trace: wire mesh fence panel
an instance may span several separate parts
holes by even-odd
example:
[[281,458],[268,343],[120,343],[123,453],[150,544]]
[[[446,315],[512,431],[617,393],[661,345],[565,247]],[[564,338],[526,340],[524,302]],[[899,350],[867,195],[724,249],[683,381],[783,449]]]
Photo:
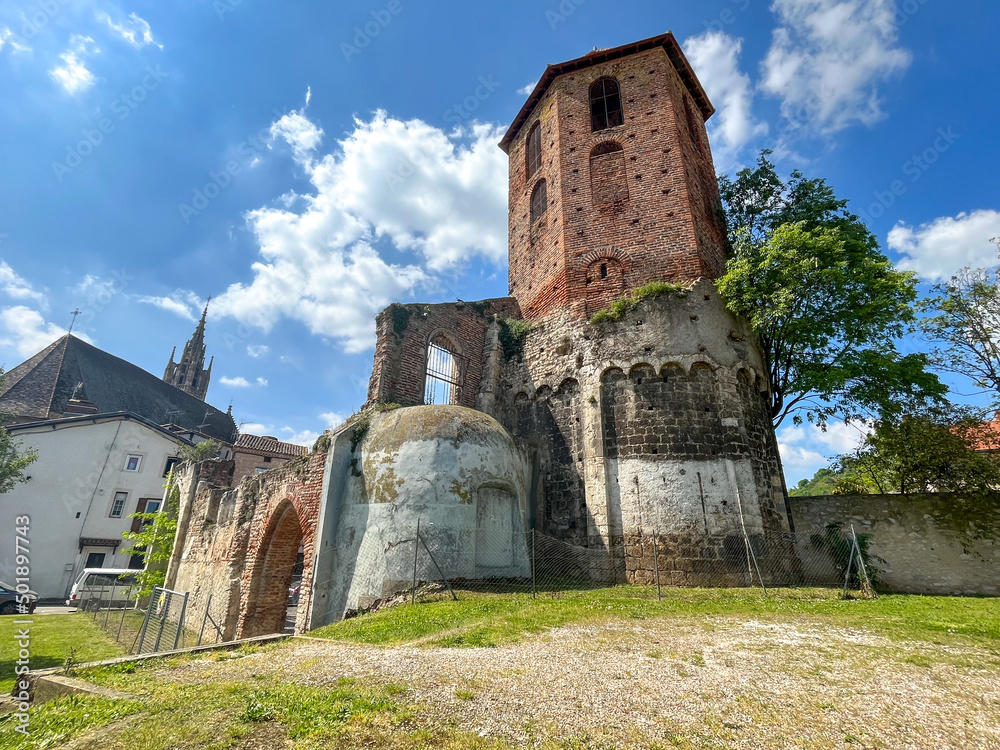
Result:
[[153,592],[145,612],[144,620],[136,638],[132,653],[137,654],[162,652],[195,645],[197,636],[185,630],[185,622],[188,598],[188,594],[156,587]]

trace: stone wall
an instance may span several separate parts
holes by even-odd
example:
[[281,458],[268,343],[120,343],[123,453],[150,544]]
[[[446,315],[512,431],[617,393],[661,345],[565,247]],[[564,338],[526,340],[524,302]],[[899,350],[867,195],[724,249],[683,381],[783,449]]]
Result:
[[[827,524],[841,522],[848,531],[852,523],[858,533],[871,535],[871,553],[884,559],[882,576],[885,586],[894,592],[918,594],[1000,595],[1000,505],[973,504],[951,495],[887,496],[849,496],[793,497],[789,499],[797,530],[797,551],[808,579],[815,580],[830,568],[824,552],[818,552],[809,545],[810,536],[822,532]],[[839,585],[842,581],[828,580],[831,585]]]
[[324,477],[325,452],[297,459],[279,468],[245,478],[236,489],[228,487],[233,469],[232,462],[213,461],[189,468],[180,475],[181,504],[175,554],[167,575],[170,588],[190,593],[189,612],[202,615],[211,596],[211,613],[227,639],[249,637],[283,630],[292,570],[300,545],[304,554],[302,589],[295,631],[301,632],[308,628],[315,539]]
[[[541,532],[584,547],[608,549],[627,579],[646,582],[653,576],[651,535],[657,535],[667,580],[678,585],[700,583],[741,584],[745,573],[744,526],[763,552],[791,562],[791,550],[784,537],[790,527],[776,442],[768,419],[762,360],[745,322],[729,314],[710,281],[701,281],[686,291],[644,301],[620,319],[586,325],[566,312],[549,315],[528,334],[520,357],[499,367],[499,383],[483,382],[482,388],[499,395],[491,400],[493,412],[530,453],[535,467],[528,513]],[[784,565],[767,560],[770,569]]]
[[376,319],[377,342],[372,375],[370,381],[367,407],[379,402],[411,406],[424,404],[428,347],[433,339],[447,342],[446,346],[454,355],[459,368],[459,384],[454,404],[473,408],[480,385],[483,354],[487,329],[495,316],[519,317],[516,301],[507,298],[471,303],[462,302],[430,305],[416,304],[409,305],[393,304],[381,312]]

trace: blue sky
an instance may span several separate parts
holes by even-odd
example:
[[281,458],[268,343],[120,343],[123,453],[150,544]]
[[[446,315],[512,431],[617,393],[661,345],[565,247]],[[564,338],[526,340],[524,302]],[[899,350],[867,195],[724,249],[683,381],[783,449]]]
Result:
[[[79,306],[78,333],[103,348],[160,375],[172,348],[189,338],[205,297],[213,296],[207,343],[216,360],[209,402],[233,411],[246,430],[306,443],[364,403],[371,364],[375,313],[391,301],[442,301],[506,295],[506,161],[496,142],[547,65],[673,29],[719,111],[709,123],[717,169],[730,172],[753,161],[759,148],[774,148],[780,168],[825,177],[867,218],[892,259],[932,282],[968,265],[995,265],[1000,219],[997,73],[1000,61],[995,35],[1000,8],[983,0],[703,0],[572,0],[491,2],[180,0],[165,3],[92,0],[5,0],[0,7],[0,313],[0,362],[8,369],[62,334]],[[790,481],[800,480],[857,440],[856,428],[836,425],[829,433],[791,426],[779,433]]]

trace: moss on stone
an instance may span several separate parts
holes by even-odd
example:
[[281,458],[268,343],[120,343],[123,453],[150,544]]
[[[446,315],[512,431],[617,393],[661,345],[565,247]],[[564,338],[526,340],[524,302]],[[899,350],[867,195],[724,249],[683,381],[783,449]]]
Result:
[[409,308],[401,304],[395,303],[391,306],[391,313],[393,321],[393,329],[398,336],[402,336],[406,331],[412,312]]
[[663,282],[652,282],[612,302],[608,307],[592,316],[589,324],[597,324],[608,321],[618,321],[635,308],[644,300],[657,298],[666,295],[684,296],[687,290],[680,286]]

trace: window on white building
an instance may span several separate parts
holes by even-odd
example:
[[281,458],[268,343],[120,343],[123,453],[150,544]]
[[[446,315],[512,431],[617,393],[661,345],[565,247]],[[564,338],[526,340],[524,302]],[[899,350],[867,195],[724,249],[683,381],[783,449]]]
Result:
[[128,492],[116,492],[114,498],[110,514],[110,518],[121,518],[127,501],[128,496]]
[[142,458],[140,455],[131,454],[127,456],[124,468],[124,471],[129,472],[137,472],[140,470]]

